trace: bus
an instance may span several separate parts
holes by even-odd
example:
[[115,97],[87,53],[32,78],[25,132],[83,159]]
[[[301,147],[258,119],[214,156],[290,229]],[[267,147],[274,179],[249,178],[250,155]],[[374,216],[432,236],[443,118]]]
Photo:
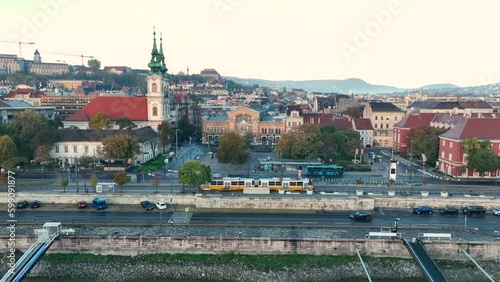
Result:
[[314,166],[306,166],[306,175],[309,176],[313,176],[338,177],[342,177],[344,173],[344,168],[343,166],[333,165],[316,165]]

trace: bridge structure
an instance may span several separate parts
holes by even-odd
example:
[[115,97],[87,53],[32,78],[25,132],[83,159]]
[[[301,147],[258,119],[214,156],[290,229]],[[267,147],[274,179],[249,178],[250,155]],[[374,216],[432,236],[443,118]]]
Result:
[[444,276],[438,266],[425,249],[420,239],[416,238],[412,238],[411,240],[403,239],[404,244],[408,250],[423,273],[425,278],[430,282],[446,282],[448,281]]
[[1,282],[15,282],[22,281],[30,271],[47,251],[55,240],[62,234],[70,235],[74,233],[74,229],[61,229],[61,222],[48,222],[44,224],[42,229],[35,229],[35,233],[38,237],[37,241],[31,245],[31,246],[15,263],[14,267],[10,268],[0,281]]

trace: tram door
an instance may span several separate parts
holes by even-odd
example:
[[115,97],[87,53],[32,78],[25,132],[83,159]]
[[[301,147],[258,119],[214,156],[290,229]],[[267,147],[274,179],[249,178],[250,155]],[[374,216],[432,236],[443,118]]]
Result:
[[232,181],[224,181],[224,190],[230,190],[231,182]]

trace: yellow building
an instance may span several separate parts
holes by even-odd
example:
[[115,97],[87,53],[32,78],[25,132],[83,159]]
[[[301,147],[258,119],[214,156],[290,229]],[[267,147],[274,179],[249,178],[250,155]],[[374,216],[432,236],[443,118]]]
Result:
[[208,117],[203,117],[202,122],[202,142],[205,144],[212,143],[219,138],[220,135],[227,131],[236,131],[243,136],[252,136],[251,144],[256,145],[275,145],[280,138],[281,134],[285,132],[285,120],[279,117],[275,117],[268,115],[267,111],[261,108],[242,106],[234,110],[230,111],[226,114]]
[[393,143],[393,133],[394,125],[398,122],[404,118],[405,112],[403,110],[391,103],[381,102],[369,102],[365,104],[363,115],[364,118],[370,119],[373,127],[373,145],[381,147],[392,147]]

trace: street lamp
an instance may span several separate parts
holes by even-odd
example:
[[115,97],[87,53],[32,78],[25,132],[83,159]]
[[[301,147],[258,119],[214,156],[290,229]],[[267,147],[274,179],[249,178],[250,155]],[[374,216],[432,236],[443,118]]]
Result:
[[78,194],[79,190],[78,175],[78,156],[76,156],[75,159],[76,160],[75,163],[75,168],[76,184],[76,190]]
[[175,133],[176,141],[176,158],[178,158],[178,130],[177,128]]

